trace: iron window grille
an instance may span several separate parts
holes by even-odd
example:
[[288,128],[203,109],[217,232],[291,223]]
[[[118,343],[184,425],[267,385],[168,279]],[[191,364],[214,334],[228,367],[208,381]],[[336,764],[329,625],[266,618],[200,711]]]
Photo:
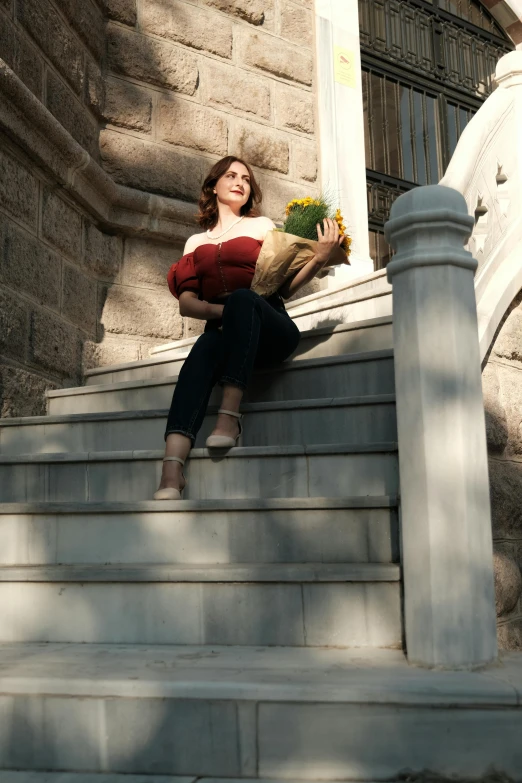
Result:
[[389,259],[389,249],[384,241],[383,227],[394,199],[414,186],[438,182],[450,160],[460,135],[471,118],[494,88],[493,75],[498,58],[514,48],[504,32],[482,4],[469,0],[359,0],[360,36],[362,67],[369,224],[371,252],[376,268],[383,268]]

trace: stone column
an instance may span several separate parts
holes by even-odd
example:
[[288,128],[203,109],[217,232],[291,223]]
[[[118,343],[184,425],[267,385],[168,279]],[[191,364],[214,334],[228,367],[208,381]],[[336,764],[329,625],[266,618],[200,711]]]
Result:
[[315,12],[318,112],[320,151],[321,187],[330,193],[337,200],[352,240],[351,266],[338,267],[332,277],[328,276],[329,286],[336,287],[345,280],[371,274],[374,270],[369,251],[364,132],[358,10],[357,0],[315,0]]
[[417,188],[401,196],[394,204],[384,234],[397,253],[387,268],[388,280],[393,284],[394,344],[401,497],[405,624],[408,661],[427,666],[462,667],[492,662],[497,655],[492,541],[485,428],[474,282],[477,261],[463,248],[474,226],[462,195],[450,188],[437,185]]

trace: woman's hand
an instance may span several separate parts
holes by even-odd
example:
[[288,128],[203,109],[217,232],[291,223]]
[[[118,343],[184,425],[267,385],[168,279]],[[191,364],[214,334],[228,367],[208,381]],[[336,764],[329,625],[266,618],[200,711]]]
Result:
[[315,277],[328,261],[333,250],[343,242],[344,235],[340,233],[337,222],[329,218],[323,220],[324,231],[324,235],[319,224],[317,224],[318,240],[315,253],[311,260],[279,288],[279,292],[283,298],[288,299],[302,287]]
[[320,223],[317,224],[318,239],[317,250],[313,261],[319,266],[323,266],[328,260],[333,250],[343,242],[344,235],[340,233],[338,223],[330,218],[325,218],[323,222],[324,234],[321,230]]

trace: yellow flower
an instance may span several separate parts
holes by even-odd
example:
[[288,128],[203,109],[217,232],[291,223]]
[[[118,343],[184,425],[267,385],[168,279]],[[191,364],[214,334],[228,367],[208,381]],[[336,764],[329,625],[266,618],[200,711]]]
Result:
[[286,216],[288,216],[291,210],[297,205],[298,205],[298,200],[296,199],[292,199],[286,206],[285,212]]
[[310,196],[307,196],[300,199],[294,199],[289,202],[286,206],[285,211],[286,217],[291,212],[294,207],[300,207],[304,209],[311,205],[321,206],[321,201]]
[[296,207],[306,208],[308,206],[312,204],[320,205],[319,201],[313,199],[309,196],[300,199],[294,199],[289,202],[286,206],[285,211],[285,215],[288,216],[291,211]]
[[[338,224],[341,234],[345,234],[346,229],[340,209],[336,209],[335,219]],[[350,248],[352,240],[348,235],[345,235],[341,244],[341,246],[349,256],[350,252]]]
[[352,240],[349,236],[345,236],[342,243],[341,242],[341,246],[348,256],[350,255],[350,248]]

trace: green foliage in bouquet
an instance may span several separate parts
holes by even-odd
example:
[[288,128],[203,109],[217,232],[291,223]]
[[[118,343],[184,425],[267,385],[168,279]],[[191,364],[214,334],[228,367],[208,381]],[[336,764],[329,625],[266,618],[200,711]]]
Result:
[[[287,204],[285,212],[286,219],[282,229],[285,233],[316,241],[318,240],[317,223],[323,230],[323,220],[328,217],[337,222],[341,233],[344,234],[346,230],[340,210],[336,210],[329,196],[323,193],[315,199],[308,196],[302,199],[294,199]],[[345,236],[341,246],[349,255],[351,241],[350,237]]]

